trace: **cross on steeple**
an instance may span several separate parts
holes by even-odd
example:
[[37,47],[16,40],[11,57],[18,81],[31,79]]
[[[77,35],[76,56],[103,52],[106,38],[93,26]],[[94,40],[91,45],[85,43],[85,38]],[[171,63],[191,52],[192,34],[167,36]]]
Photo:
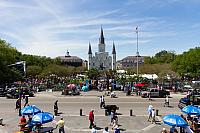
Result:
[[103,29],[101,25],[101,34],[99,40],[99,44],[105,44],[104,39]]

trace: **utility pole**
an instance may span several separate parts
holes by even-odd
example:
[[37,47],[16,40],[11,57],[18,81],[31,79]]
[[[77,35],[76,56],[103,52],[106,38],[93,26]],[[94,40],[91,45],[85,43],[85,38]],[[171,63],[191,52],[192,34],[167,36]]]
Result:
[[136,28],[137,41],[137,50],[136,54],[137,58],[136,56],[137,60],[137,76],[139,76],[139,67],[138,58],[139,54],[138,49],[138,25]]

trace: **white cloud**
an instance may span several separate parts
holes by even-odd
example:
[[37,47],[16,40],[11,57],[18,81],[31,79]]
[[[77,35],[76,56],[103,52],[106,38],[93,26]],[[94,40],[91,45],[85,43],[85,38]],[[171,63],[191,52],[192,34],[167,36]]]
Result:
[[[66,50],[68,49],[79,55],[86,57],[87,56],[88,42],[90,41],[93,49],[97,49],[98,41],[100,30],[101,23],[105,31],[106,45],[111,46],[114,39],[117,46],[131,46],[136,44],[136,39],[135,28],[138,24],[140,30],[139,37],[140,44],[143,45],[143,44],[147,45],[151,43],[156,39],[162,37],[169,37],[177,35],[176,31],[167,27],[172,27],[170,22],[165,21],[165,18],[147,17],[142,16],[138,17],[133,17],[130,12],[122,12],[124,7],[118,8],[112,8],[108,10],[102,11],[103,9],[100,11],[97,9],[92,11],[88,10],[76,9],[77,5],[80,5],[88,2],[87,0],[83,0],[78,3],[72,0],[68,2],[69,1],[39,0],[29,1],[19,3],[15,1],[8,1],[0,1],[0,12],[1,10],[0,19],[1,19],[0,24],[0,33],[12,39],[18,49],[24,53],[48,56],[55,57],[59,55],[65,54]],[[145,0],[134,0],[127,3],[128,4],[134,4],[143,2]],[[120,55],[124,55],[123,51],[119,51]],[[76,52],[82,50],[86,53],[82,53]],[[111,16],[115,14],[115,17]]]

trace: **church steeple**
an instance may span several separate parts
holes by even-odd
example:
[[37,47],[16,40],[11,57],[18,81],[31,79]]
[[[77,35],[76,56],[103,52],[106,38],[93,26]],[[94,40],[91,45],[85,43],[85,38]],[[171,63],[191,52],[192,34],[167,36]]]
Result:
[[91,45],[89,41],[89,49],[88,54],[92,54]]
[[101,26],[101,34],[99,40],[99,44],[105,44],[104,39],[103,28]]
[[113,40],[113,45],[112,54],[116,54],[115,45]]

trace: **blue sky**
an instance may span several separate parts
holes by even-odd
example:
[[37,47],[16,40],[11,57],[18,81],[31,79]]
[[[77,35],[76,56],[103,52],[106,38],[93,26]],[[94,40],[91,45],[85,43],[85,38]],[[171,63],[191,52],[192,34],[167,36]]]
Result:
[[80,57],[83,59],[87,59],[88,46],[89,40],[91,44],[93,53],[97,51],[101,24],[103,28],[106,44],[106,51],[111,53],[113,39],[116,44],[117,60],[121,59],[127,56],[136,55],[136,36],[135,29],[137,25],[139,28],[139,49],[140,55],[151,56],[162,50],[173,50],[178,54],[200,45],[200,14],[199,10],[200,2],[199,0],[0,0],[0,38],[4,39],[23,53],[46,56],[54,58],[58,56],[65,55],[68,49],[71,55],[75,55]]

